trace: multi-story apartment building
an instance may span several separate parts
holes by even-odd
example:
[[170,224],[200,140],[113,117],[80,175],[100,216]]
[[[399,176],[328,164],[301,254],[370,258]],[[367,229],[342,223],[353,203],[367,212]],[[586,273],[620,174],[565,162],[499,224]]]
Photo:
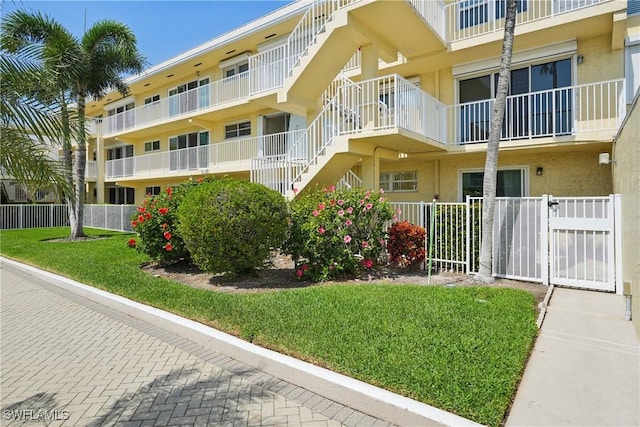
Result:
[[[456,201],[481,192],[484,158],[503,37],[505,0],[313,0],[290,4],[128,79],[131,94],[123,99],[117,92],[87,104],[87,114],[97,119],[91,126],[91,154],[97,165],[96,180],[88,184],[88,200],[100,203],[140,203],[146,194],[156,194],[168,186],[206,175],[228,175],[263,183],[292,198],[295,190],[337,183],[385,189],[391,201],[443,200]],[[536,196],[549,193],[558,196],[606,195],[613,191],[611,167],[599,165],[599,153],[611,153],[612,142],[623,121],[628,104],[640,83],[640,19],[638,2],[619,0],[519,0],[510,89],[500,151],[498,196]]]

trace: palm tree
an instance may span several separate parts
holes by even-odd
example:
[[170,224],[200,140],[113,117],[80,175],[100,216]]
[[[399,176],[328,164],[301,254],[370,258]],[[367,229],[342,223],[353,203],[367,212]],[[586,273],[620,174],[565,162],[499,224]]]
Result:
[[64,171],[59,163],[50,157],[51,146],[42,142],[49,139],[49,135],[59,134],[64,129],[57,106],[41,99],[42,91],[31,83],[43,79],[40,67],[35,63],[31,52],[22,52],[19,56],[3,55],[0,59],[0,115],[0,138],[2,142],[2,150],[0,150],[0,164],[5,174],[26,187],[29,195],[33,195],[38,190],[53,187],[66,193],[70,188],[66,184]]
[[495,206],[499,144],[501,134],[508,91],[517,8],[517,0],[507,0],[507,4],[505,20],[505,28],[500,68],[496,91],[496,97],[493,107],[484,173],[483,184],[482,227],[482,234],[479,271],[474,278],[475,281],[483,283],[493,283],[492,268],[493,238],[493,230]]
[[[125,97],[129,91],[123,77],[126,74],[141,72],[145,64],[144,58],[137,50],[136,37],[126,25],[110,20],[98,21],[79,39],[73,36],[54,20],[41,14],[17,11],[6,16],[3,21],[2,48],[9,52],[15,52],[30,46],[40,46],[40,59],[51,78],[63,106],[61,110],[63,121],[69,125],[63,132],[62,139],[73,136],[77,145],[76,155],[75,190],[71,199],[74,212],[71,228],[71,238],[84,237],[83,220],[85,185],[86,151],[85,107],[87,97],[99,99],[115,88]],[[66,101],[69,97],[76,102],[77,120],[70,120]],[[63,145],[67,149],[71,145]]]

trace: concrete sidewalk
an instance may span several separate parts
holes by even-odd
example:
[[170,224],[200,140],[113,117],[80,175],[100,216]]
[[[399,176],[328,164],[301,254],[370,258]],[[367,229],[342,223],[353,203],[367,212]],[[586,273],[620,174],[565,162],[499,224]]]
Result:
[[256,346],[200,324],[10,260],[0,259],[2,277],[0,282],[1,308],[0,425],[197,425],[234,426],[273,425],[313,427],[317,426],[454,425],[478,426],[471,421],[322,368]]
[[621,296],[605,293],[572,289],[556,288],[553,293],[544,322],[518,391],[506,426],[640,426],[640,345],[630,321],[624,321],[624,300]]

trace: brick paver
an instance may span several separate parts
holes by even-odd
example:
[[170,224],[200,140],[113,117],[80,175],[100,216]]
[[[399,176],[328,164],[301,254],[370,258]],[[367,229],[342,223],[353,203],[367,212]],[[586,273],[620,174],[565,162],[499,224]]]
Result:
[[389,425],[381,421],[260,371],[168,331],[105,307],[27,275],[7,265],[1,266],[0,368],[1,425],[106,425],[139,426],[173,425],[230,426],[283,425],[291,426]]

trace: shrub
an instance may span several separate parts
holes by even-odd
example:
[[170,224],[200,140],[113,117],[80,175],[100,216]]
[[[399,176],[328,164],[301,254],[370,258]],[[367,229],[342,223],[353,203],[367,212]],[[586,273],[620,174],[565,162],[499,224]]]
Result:
[[384,247],[385,231],[385,222],[391,219],[393,213],[391,207],[381,194],[377,194],[363,189],[337,190],[333,187],[328,190],[316,191],[301,195],[290,204],[291,219],[288,237],[284,248],[285,252],[291,254],[297,265],[296,273],[299,278],[316,281],[343,276],[352,276],[375,265]]
[[393,265],[404,267],[412,267],[417,266],[425,260],[425,239],[426,233],[424,228],[410,223],[406,221],[396,222],[390,227],[388,231],[387,250],[389,254],[389,262]]
[[[167,187],[165,191],[159,195],[146,197],[142,205],[138,206],[137,211],[131,218],[132,229],[139,235],[139,241],[129,240],[128,245],[135,248],[160,264],[166,264],[182,259],[189,259],[189,253],[177,228],[177,208],[189,191],[203,181],[201,180],[195,182],[189,181],[174,187]],[[206,178],[210,180],[214,178]]]
[[179,230],[193,261],[200,269],[213,273],[229,272],[239,274],[253,272],[256,268],[263,267],[268,260],[272,249],[281,245],[286,235],[288,213],[286,203],[282,195],[259,184],[227,178],[206,183],[191,190],[178,208]]

